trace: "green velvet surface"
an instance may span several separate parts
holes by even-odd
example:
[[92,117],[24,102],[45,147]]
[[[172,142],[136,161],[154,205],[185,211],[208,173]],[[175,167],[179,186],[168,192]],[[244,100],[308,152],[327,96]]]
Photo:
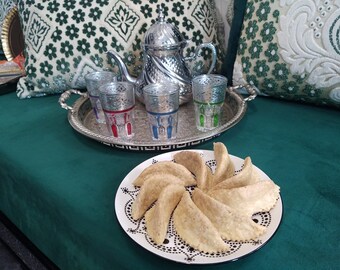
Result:
[[40,250],[62,269],[177,269],[336,269],[339,264],[340,193],[339,188],[340,166],[340,116],[339,111],[260,97],[249,103],[246,115],[238,124],[217,138],[195,147],[197,149],[212,149],[213,141],[221,141],[226,144],[230,153],[243,158],[251,155],[253,163],[269,175],[281,188],[284,210],[282,223],[274,237],[260,250],[235,262],[201,266],[179,264],[159,257],[141,248],[121,228],[115,216],[114,201],[116,190],[126,174],[138,164],[158,153],[132,152],[114,149],[82,136],[73,130],[67,120],[67,112],[59,107],[58,96],[52,96],[19,101],[14,92],[0,96],[0,210],[5,213]]

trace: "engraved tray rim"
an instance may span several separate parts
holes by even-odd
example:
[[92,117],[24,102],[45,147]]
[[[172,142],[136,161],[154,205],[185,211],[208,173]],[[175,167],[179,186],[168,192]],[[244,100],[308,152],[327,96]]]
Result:
[[89,102],[87,95],[83,95],[74,102],[73,106],[68,108],[68,120],[71,126],[79,133],[87,137],[114,148],[116,148],[137,151],[167,151],[177,149],[181,149],[190,146],[195,146],[219,136],[226,131],[238,123],[243,117],[247,109],[247,102],[254,98],[249,99],[245,98],[241,95],[229,89],[227,92],[238,104],[237,111],[231,118],[230,120],[224,123],[219,127],[210,131],[204,132],[197,131],[196,136],[171,140],[167,142],[161,141],[155,141],[150,138],[150,141],[141,143],[134,142],[133,138],[128,141],[123,140],[97,133],[85,126],[80,119],[79,112],[82,106],[87,102]]

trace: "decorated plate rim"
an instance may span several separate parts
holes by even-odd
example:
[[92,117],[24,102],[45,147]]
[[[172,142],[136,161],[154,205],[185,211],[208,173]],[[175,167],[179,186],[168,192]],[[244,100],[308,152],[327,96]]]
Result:
[[[173,155],[183,150],[178,150],[157,155],[146,160],[135,167],[127,174],[120,184],[115,197],[115,210],[116,218],[127,235],[143,248],[161,257],[177,262],[188,264],[213,264],[234,261],[251,254],[258,250],[270,241],[277,231],[281,223],[283,214],[283,203],[280,195],[274,208],[268,212],[258,213],[253,215],[253,219],[257,219],[262,225],[267,226],[267,230],[265,234],[255,240],[243,242],[239,242],[225,241],[231,246],[231,251],[221,254],[207,254],[193,249],[189,246],[181,241],[174,229],[171,229],[172,225],[172,219],[171,217],[167,235],[166,243],[161,245],[155,245],[146,233],[144,218],[139,221],[133,221],[128,212],[133,200],[138,193],[139,188],[135,188],[131,182],[141,173],[143,169],[155,162],[169,160],[173,160]],[[208,166],[212,166],[215,161],[214,156],[214,152],[210,150],[195,150],[189,149],[188,151],[196,151],[202,155]],[[235,170],[240,171],[244,160],[231,154],[230,156],[235,165]],[[259,172],[263,180],[271,178],[256,166],[253,167]]]

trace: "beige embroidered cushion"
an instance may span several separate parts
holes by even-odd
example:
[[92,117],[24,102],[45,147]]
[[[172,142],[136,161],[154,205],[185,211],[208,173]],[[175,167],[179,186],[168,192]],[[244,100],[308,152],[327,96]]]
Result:
[[246,9],[233,78],[234,84],[249,82],[257,86],[261,94],[286,99],[322,105],[328,105],[340,108],[340,36],[339,32],[340,26],[340,5],[338,1],[311,1],[303,0],[299,1],[287,0],[279,1],[248,1]]

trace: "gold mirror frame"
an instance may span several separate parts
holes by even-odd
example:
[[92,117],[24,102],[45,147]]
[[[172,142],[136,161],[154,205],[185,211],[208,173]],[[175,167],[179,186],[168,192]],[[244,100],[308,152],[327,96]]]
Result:
[[12,60],[23,51],[24,47],[24,40],[22,31],[17,7],[13,7],[6,16],[3,22],[2,30],[1,35],[1,40],[3,51],[7,60],[10,61]]

